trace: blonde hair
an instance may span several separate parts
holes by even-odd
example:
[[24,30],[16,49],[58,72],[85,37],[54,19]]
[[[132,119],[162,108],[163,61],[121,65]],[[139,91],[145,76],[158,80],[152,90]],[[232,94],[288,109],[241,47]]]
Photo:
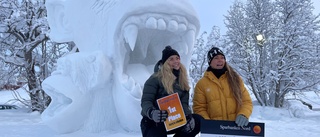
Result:
[[232,91],[234,97],[237,103],[237,111],[239,111],[239,110],[242,105],[242,93],[240,88],[240,84],[241,80],[240,75],[230,66],[226,63],[225,62],[225,66],[227,70],[227,77],[229,78],[227,78],[230,90],[231,91]]
[[[159,71],[157,72],[156,76],[161,79],[161,81],[164,87],[168,94],[170,94],[174,93],[173,89],[173,85],[176,79],[176,76],[172,73],[172,69],[168,63],[169,62],[165,62],[161,67]],[[187,71],[184,65],[180,63],[180,68],[179,81],[179,85],[182,90],[189,91],[190,89],[190,87],[188,83]]]

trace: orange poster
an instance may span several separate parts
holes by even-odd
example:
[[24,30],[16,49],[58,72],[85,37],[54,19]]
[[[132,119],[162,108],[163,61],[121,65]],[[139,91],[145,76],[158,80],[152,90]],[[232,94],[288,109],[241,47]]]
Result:
[[177,128],[182,126],[186,124],[187,122],[182,105],[181,104],[180,99],[178,95],[178,93],[175,93],[159,99],[157,101],[160,110],[166,110],[168,113],[168,117],[164,123],[165,123],[166,130],[169,131]]

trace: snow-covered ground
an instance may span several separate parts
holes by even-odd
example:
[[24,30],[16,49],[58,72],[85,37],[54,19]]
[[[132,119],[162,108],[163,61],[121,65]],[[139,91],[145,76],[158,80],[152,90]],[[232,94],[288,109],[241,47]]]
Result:
[[[250,119],[251,122],[261,122],[265,123],[265,137],[282,137],[286,136],[293,137],[320,137],[320,111],[313,111],[308,108],[297,101],[290,101],[290,106],[285,108],[261,107],[255,103],[252,115]],[[128,133],[120,130],[118,131],[106,131],[98,133],[90,133],[79,131],[74,133],[66,134],[58,134],[44,124],[41,119],[39,113],[28,113],[24,108],[19,110],[0,110],[0,136],[3,137],[141,137],[141,133]],[[13,99],[13,97],[10,91],[0,91],[0,104],[7,103],[8,100]],[[309,94],[309,99],[314,101],[314,103],[320,103],[320,98],[314,94]],[[21,92],[21,96],[27,98],[27,94]],[[13,103],[19,106],[19,102],[8,102]]]

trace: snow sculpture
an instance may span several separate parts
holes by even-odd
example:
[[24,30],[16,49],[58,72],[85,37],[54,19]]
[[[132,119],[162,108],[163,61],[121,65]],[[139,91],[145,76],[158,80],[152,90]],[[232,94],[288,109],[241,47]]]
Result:
[[145,81],[153,72],[153,68],[155,64],[161,58],[163,46],[170,45],[179,51],[183,63],[188,67],[190,62],[194,41],[199,29],[199,21],[195,11],[188,0],[72,0],[47,0],[46,5],[48,12],[48,19],[51,30],[50,36],[54,41],[61,42],[74,41],[80,52],[68,55],[59,59],[57,65],[57,70],[43,82],[43,87],[46,93],[52,97],[52,102],[42,114],[43,121],[50,127],[60,133],[67,133],[82,130],[90,132],[99,132],[105,130],[114,130],[119,128],[131,132],[140,131],[140,101],[143,85]]

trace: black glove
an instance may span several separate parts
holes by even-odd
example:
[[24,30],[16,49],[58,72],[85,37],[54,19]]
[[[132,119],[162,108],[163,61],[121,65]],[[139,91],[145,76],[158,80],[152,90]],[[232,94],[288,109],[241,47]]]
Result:
[[192,130],[193,132],[193,130],[195,127],[195,121],[193,117],[192,118],[192,114],[188,120],[187,119],[187,124],[183,126],[182,131],[186,133],[190,133]]
[[153,120],[153,121],[157,123],[160,122],[164,122],[168,116],[168,112],[164,110],[158,110],[154,109],[150,111],[149,118]]
[[249,122],[248,119],[249,118],[247,118],[243,115],[241,114],[237,116],[235,122],[237,125],[242,127],[243,126],[247,126]]

